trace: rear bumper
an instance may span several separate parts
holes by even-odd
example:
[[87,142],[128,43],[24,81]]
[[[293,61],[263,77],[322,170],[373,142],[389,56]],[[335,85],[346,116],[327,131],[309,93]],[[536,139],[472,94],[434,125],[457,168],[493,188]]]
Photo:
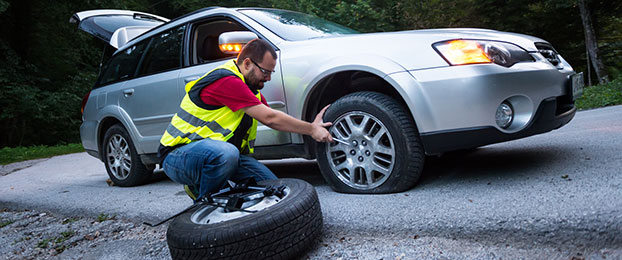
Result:
[[490,144],[502,142],[521,138],[547,132],[561,127],[569,122],[574,116],[576,112],[576,108],[573,103],[567,96],[554,97],[543,100],[540,104],[532,120],[527,127],[520,131],[513,133],[505,133],[492,126],[457,129],[443,131],[423,133],[421,137],[426,154],[437,154],[450,151],[473,148]]

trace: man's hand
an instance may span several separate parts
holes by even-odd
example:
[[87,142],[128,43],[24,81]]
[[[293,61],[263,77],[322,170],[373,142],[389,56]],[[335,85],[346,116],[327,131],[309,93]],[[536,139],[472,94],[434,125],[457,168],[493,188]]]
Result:
[[326,128],[327,127],[332,126],[332,122],[323,122],[323,117],[325,112],[330,105],[327,105],[316,115],[315,120],[311,123],[313,127],[312,133],[311,136],[315,141],[320,142],[333,142],[333,139],[331,135]]
[[323,116],[328,106],[324,107],[318,114],[313,122],[309,123],[295,118],[280,111],[272,109],[262,104],[243,108],[242,109],[245,113],[267,126],[277,130],[303,134],[311,136],[315,141],[322,142],[334,142],[332,137],[325,127],[331,126],[332,122],[323,122]]

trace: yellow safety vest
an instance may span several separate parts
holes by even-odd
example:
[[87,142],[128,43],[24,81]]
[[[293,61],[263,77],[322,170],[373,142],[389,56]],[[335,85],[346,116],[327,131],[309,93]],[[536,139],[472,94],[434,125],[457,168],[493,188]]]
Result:
[[[207,73],[199,79],[189,82],[185,87],[186,93],[180,105],[180,110],[175,114],[160,141],[161,145],[171,147],[207,138],[217,140],[229,142],[236,146],[242,154],[253,153],[257,127],[257,120],[245,114],[243,110],[239,110],[234,112],[226,106],[217,106],[205,104],[200,97],[201,90],[219,79],[229,76],[237,76],[245,83],[244,77],[239,70],[234,60],[231,60]],[[257,90],[255,95],[261,102],[261,93]]]

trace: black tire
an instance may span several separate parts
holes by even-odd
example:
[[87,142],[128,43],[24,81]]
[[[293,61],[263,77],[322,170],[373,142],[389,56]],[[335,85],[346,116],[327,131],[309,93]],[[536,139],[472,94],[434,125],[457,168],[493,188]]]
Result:
[[324,122],[334,122],[329,130],[334,137],[340,137],[349,144],[345,145],[338,143],[318,143],[316,147],[316,153],[321,172],[327,182],[335,191],[347,193],[388,193],[399,192],[412,188],[420,177],[425,158],[424,151],[414,122],[405,108],[392,98],[386,95],[375,92],[357,92],[345,96],[339,99],[331,105],[324,115]]
[[197,224],[191,220],[192,215],[202,208],[196,208],[177,217],[170,223],[167,232],[167,241],[172,259],[290,259],[304,252],[321,233],[322,225],[322,215],[319,201],[315,189],[309,184],[304,181],[295,179],[279,179],[259,182],[260,185],[285,185],[290,189],[289,194],[276,204],[252,214],[212,224]]
[[136,151],[136,149],[126,129],[121,124],[115,124],[106,131],[102,146],[102,157],[108,174],[113,183],[118,186],[126,187],[139,185],[143,184],[149,180],[152,174],[152,170],[148,169],[141,161]]

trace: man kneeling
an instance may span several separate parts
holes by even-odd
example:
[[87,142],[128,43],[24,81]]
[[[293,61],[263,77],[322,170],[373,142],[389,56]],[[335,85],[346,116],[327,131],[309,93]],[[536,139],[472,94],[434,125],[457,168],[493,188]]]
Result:
[[258,121],[267,126],[277,130],[309,135],[318,142],[333,142],[332,137],[325,128],[333,124],[322,120],[326,107],[321,110],[312,123],[296,119],[282,112],[269,107],[266,100],[260,92],[265,82],[269,81],[276,65],[277,54],[265,40],[257,39],[246,44],[241,51],[236,60],[231,60],[207,73],[197,80],[188,83],[185,87],[186,93],[180,105],[180,110],[175,114],[161,139],[158,154],[160,164],[167,176],[177,183],[184,184],[187,192],[195,200],[221,189],[228,179],[234,181],[253,177],[257,182],[277,178],[267,167],[248,155],[253,153]]

